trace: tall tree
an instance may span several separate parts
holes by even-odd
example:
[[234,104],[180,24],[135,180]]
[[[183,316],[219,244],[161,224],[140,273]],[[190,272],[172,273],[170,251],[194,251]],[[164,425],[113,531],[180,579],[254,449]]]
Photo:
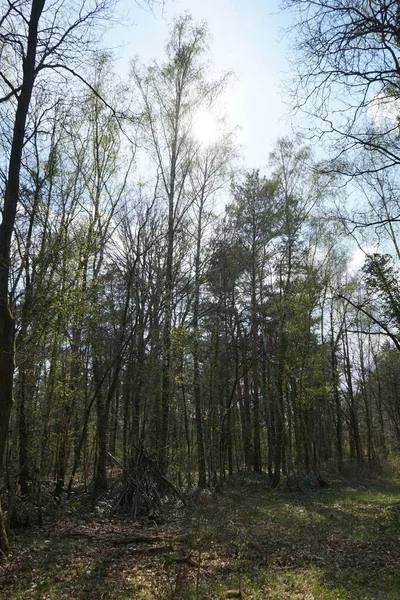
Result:
[[208,32],[204,23],[197,26],[189,15],[177,18],[173,26],[170,39],[166,47],[167,61],[163,64],[155,63],[143,72],[135,64],[132,71],[134,81],[139,92],[143,113],[145,145],[159,172],[164,195],[168,206],[168,217],[166,235],[167,243],[165,263],[164,306],[162,346],[162,378],[159,429],[159,463],[163,470],[168,469],[169,419],[172,385],[171,376],[171,353],[172,307],[175,282],[174,269],[174,250],[176,233],[188,208],[189,202],[187,195],[189,176],[198,147],[190,137],[191,124],[195,111],[204,104],[211,103],[223,88],[225,79],[214,81],[207,80],[207,64],[204,59],[208,44]]
[[246,174],[243,184],[237,184],[232,187],[235,201],[229,208],[235,233],[248,258],[246,268],[249,280],[250,297],[251,349],[252,400],[253,412],[253,467],[255,472],[261,472],[260,408],[260,382],[259,373],[260,347],[259,334],[260,324],[259,291],[263,284],[263,275],[267,258],[271,258],[266,251],[268,246],[276,235],[279,222],[279,208],[276,195],[277,185],[277,179],[268,180],[259,176],[258,170]]
[[[38,83],[46,87],[46,73],[74,72],[75,65],[81,60],[81,52],[88,49],[89,36],[97,21],[105,17],[114,4],[113,0],[96,0],[92,3],[81,0],[69,12],[66,1],[34,0],[27,2],[17,0],[13,2],[1,2],[0,37],[2,45],[3,68],[1,74],[2,95],[0,99],[3,109],[9,111],[11,125],[7,172],[4,193],[2,220],[0,227],[0,378],[2,382],[0,393],[0,466],[2,465],[12,402],[14,359],[15,324],[9,301],[9,286],[11,243],[19,201],[21,164],[27,129],[29,111],[33,92]],[[8,550],[8,543],[0,511],[0,545],[3,550]]]

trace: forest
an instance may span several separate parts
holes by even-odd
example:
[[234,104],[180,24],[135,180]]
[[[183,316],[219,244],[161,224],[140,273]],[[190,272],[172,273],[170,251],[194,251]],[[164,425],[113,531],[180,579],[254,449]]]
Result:
[[[101,43],[119,5],[115,0],[0,0],[0,484],[0,599],[57,599],[312,598],[349,600],[399,598],[400,536],[400,237],[399,167],[400,25],[398,0],[285,0],[282,10],[291,14],[292,72],[286,95],[304,127],[276,141],[265,171],[243,168],[236,130],[223,115],[224,95],[233,83],[231,73],[213,73],[210,28],[186,13],[172,21],[163,59],[146,63],[135,57],[123,77],[114,71],[115,54]],[[212,133],[200,135],[213,115]],[[107,558],[94,568],[96,552]]]

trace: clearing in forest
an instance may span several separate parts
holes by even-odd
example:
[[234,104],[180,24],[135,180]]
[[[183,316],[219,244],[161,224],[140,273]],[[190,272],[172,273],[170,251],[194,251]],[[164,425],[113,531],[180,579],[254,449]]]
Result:
[[400,485],[399,481],[335,482],[320,490],[304,484],[302,490],[285,487],[271,492],[265,478],[245,477],[231,482],[221,494],[202,494],[189,506],[162,516],[159,523],[146,524],[81,514],[78,506],[64,507],[64,511],[47,517],[43,529],[20,530],[12,539],[13,552],[0,566],[0,599],[8,600],[165,600],[246,598],[250,599],[359,600],[397,600],[400,596]]

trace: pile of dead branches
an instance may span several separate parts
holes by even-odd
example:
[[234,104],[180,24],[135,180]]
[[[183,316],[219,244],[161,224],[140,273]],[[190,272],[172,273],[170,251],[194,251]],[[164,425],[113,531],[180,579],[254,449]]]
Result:
[[108,453],[111,461],[119,467],[121,474],[119,478],[113,482],[97,501],[97,503],[105,502],[108,498],[113,501],[109,504],[111,513],[123,509],[128,510],[133,519],[146,515],[150,519],[156,520],[160,511],[165,504],[178,503],[185,504],[185,500],[179,490],[161,470],[155,460],[142,447],[137,449],[135,455],[130,461],[128,465],[124,465],[110,453]]

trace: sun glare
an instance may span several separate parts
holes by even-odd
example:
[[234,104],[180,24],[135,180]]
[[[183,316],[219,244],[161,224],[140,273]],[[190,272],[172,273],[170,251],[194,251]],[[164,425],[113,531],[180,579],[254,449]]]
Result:
[[197,141],[204,145],[208,145],[212,144],[217,140],[218,136],[218,124],[213,114],[209,111],[205,109],[200,109],[196,114],[193,119],[193,123],[192,128],[193,135]]
[[386,119],[394,122],[398,119],[400,112],[400,104],[398,98],[381,93],[373,97],[368,106],[368,114],[374,121],[377,125],[381,125]]

